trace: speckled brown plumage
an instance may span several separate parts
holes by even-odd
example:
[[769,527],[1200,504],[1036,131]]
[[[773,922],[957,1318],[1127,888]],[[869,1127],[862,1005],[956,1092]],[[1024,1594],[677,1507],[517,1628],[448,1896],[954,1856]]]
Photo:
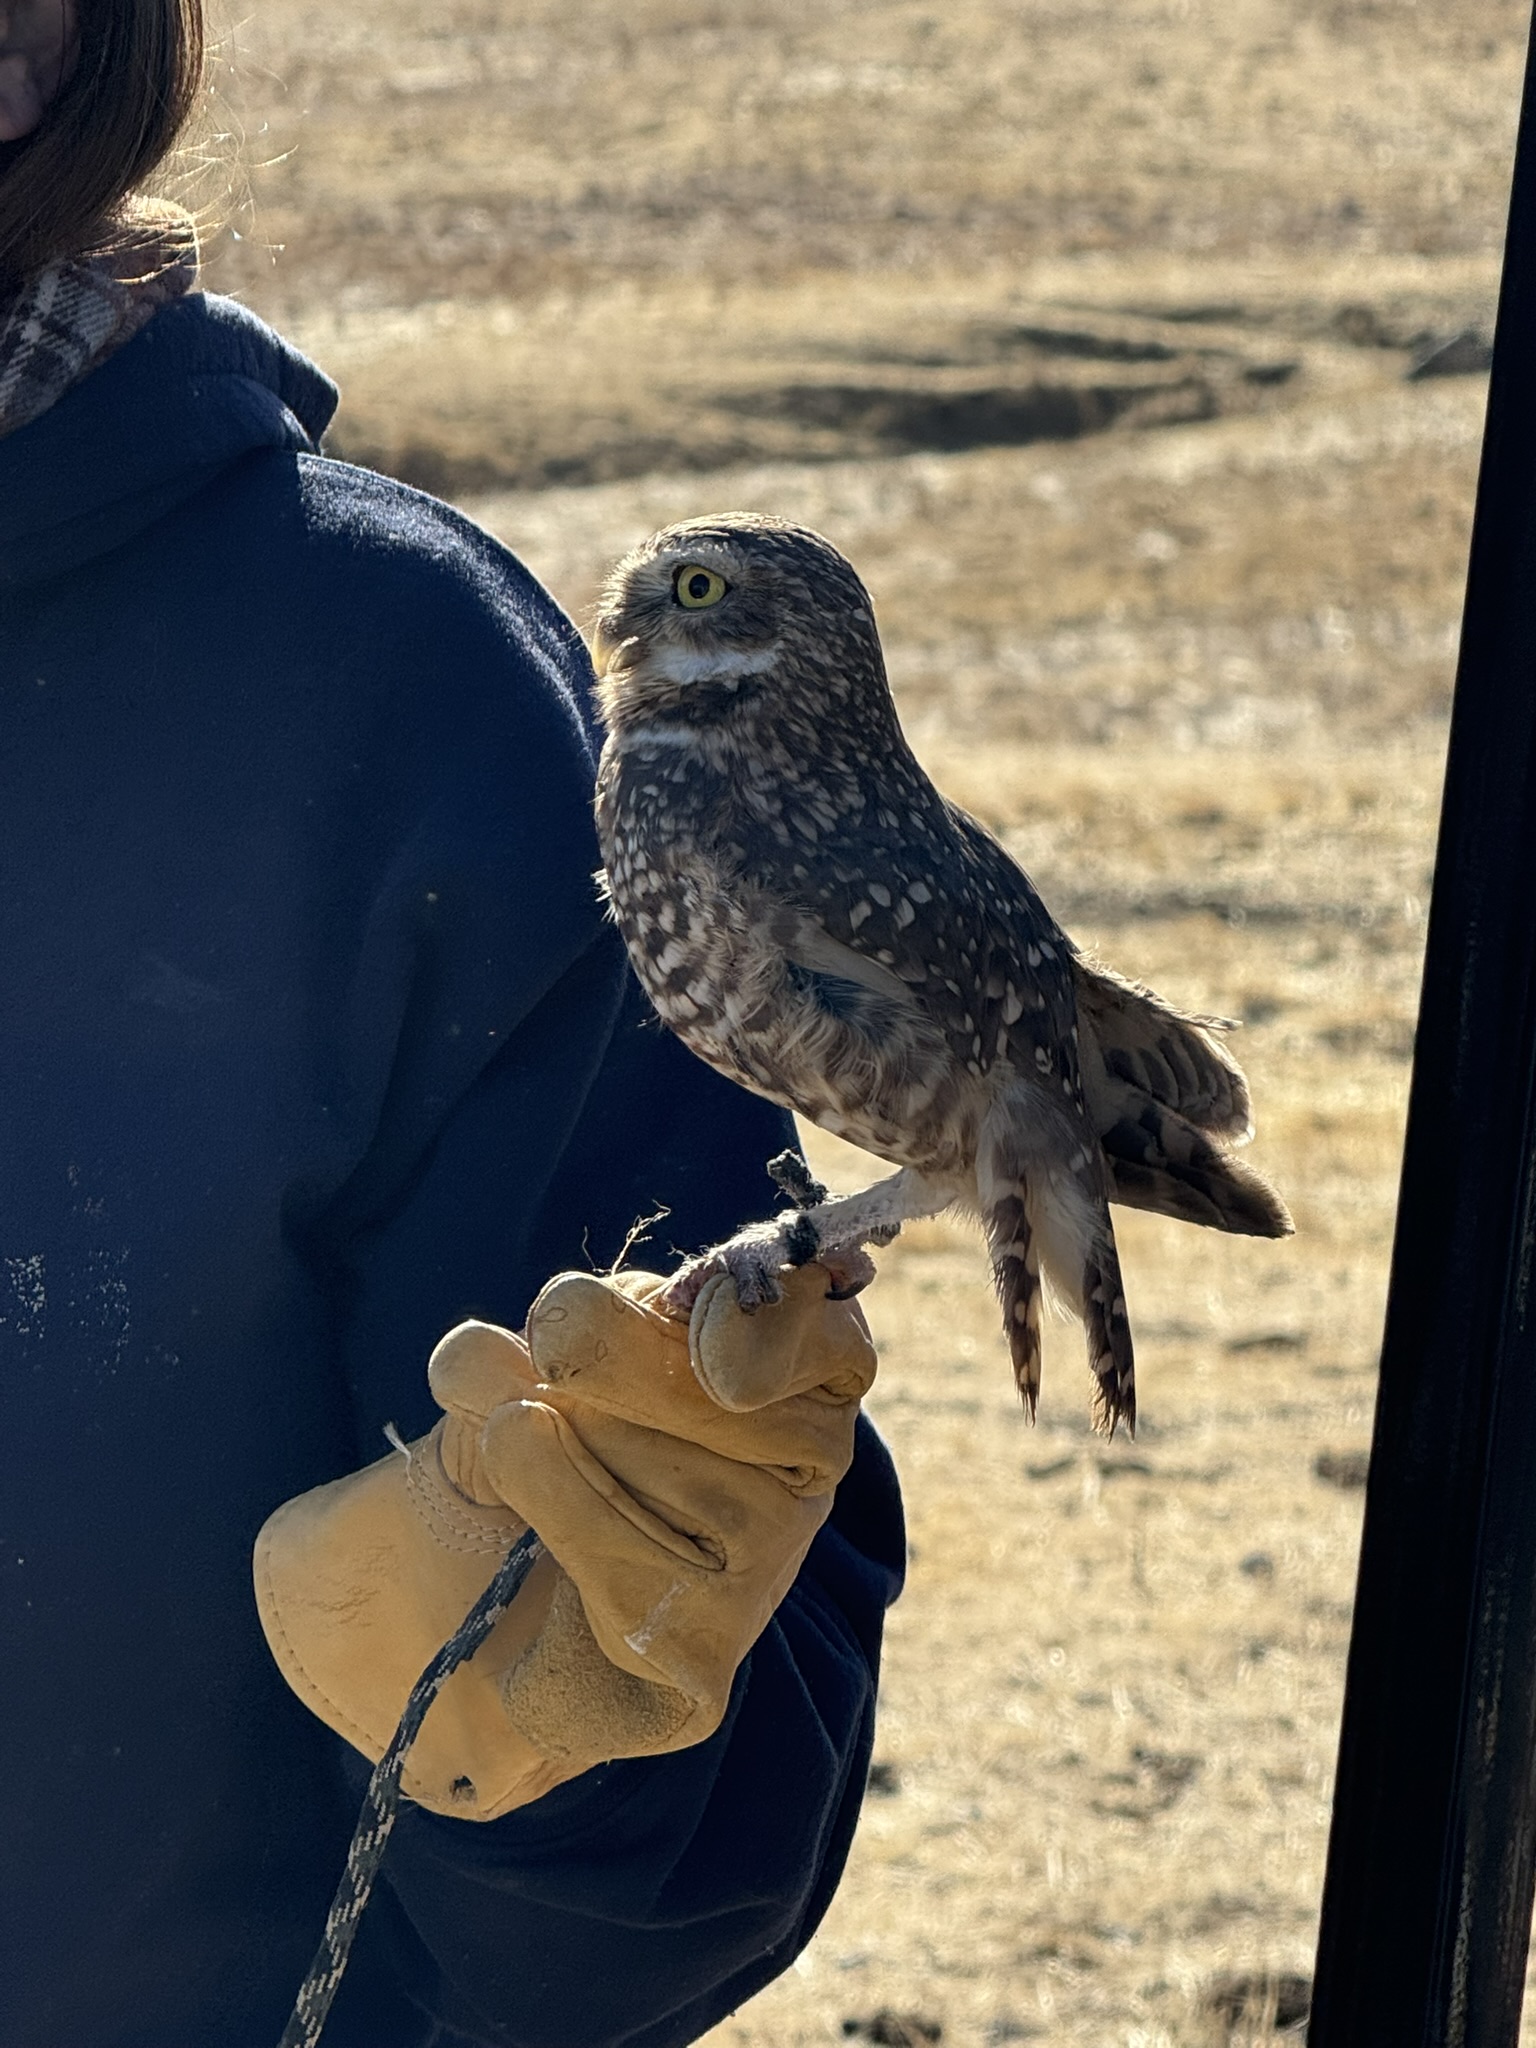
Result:
[[[940,795],[906,745],[888,689],[871,603],[851,565],[822,537],[774,518],[738,514],[674,526],[646,542],[615,569],[593,633],[607,737],[599,774],[598,817],[608,894],[637,972],[663,1020],[719,1071],[899,1166],[892,1180],[812,1212],[825,1251],[888,1238],[905,1218],[957,1204],[979,1213],[987,1235],[1018,1384],[1032,1412],[1038,1385],[1041,1270],[1085,1322],[1103,1424],[1135,1420],[1134,1360],[1108,1203],[1113,1198],[1218,1226],[1274,1236],[1291,1227],[1274,1191],[1228,1149],[1249,1130],[1247,1087],[1209,1019],[1191,1018],[1085,960],[1051,918],[1029,879],[985,828]],[[769,1296],[786,1253],[783,1229],[763,1226],[736,1240],[738,1288],[746,1299]]]

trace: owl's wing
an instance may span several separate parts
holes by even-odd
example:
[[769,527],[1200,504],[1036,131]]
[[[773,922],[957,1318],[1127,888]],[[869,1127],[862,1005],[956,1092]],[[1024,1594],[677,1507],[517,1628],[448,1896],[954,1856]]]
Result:
[[979,1075],[1004,1055],[1077,1084],[1071,944],[1051,918],[1029,879],[986,829],[928,787],[901,806],[860,817],[856,828],[829,832],[786,862],[785,849],[769,835],[748,833],[736,849],[749,878],[772,891],[784,907],[780,939],[791,962],[897,1000],[901,993],[944,1037],[955,1060]]
[[830,980],[847,982],[871,994],[910,1009],[916,1006],[911,988],[894,971],[832,936],[830,930],[802,908],[783,906],[774,915],[771,927],[773,937],[795,967]]
[[1074,963],[1077,1009],[1082,1024],[1096,1042],[1109,1076],[1173,1111],[1197,1129],[1239,1144],[1252,1135],[1251,1103],[1246,1078],[1218,1035],[1231,1027],[1226,1020],[1180,1012],[1151,990],[1078,955]]
[[1223,1020],[1182,1014],[1149,991],[1079,957],[1075,962],[1084,1085],[1090,1116],[1103,1147],[1113,1200],[1219,1229],[1264,1237],[1284,1237],[1295,1227],[1283,1200],[1265,1177],[1231,1150],[1252,1135],[1250,1100],[1245,1078],[1219,1038]]

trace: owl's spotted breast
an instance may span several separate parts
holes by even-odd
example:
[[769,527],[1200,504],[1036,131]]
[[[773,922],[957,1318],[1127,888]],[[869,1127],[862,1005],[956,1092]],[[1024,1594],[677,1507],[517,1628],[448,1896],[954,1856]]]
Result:
[[[620,866],[609,865],[616,910],[652,999],[696,1001],[676,924],[657,931],[654,915],[667,894],[654,870],[648,879],[633,873],[628,848],[645,849],[653,865],[670,848],[687,849],[712,868],[723,891],[737,901],[750,892],[762,907],[794,913],[796,927],[817,931],[898,981],[919,1013],[943,1034],[956,1061],[978,1082],[1000,1061],[1017,1061],[1079,1100],[1071,943],[1051,918],[1028,878],[984,828],[939,795],[903,746],[872,760],[795,767],[787,758],[717,767],[698,747],[669,743],[623,751],[606,766],[601,817]],[[782,917],[776,939],[791,965],[816,966],[796,955]],[[657,955],[670,958],[665,996],[651,986]]]
[[[775,876],[751,851],[758,828],[734,799],[731,779],[695,757],[684,801],[672,802],[650,749],[637,747],[605,760],[599,786],[599,827],[607,855],[606,890],[637,975],[661,1018],[700,1056],[745,1085],[883,1157],[938,1169],[952,1166],[973,1136],[980,1105],[961,1115],[961,1099],[973,1094],[919,993],[854,948],[840,948],[816,919],[800,878]],[[957,1146],[951,1129],[958,1119],[970,1135]]]

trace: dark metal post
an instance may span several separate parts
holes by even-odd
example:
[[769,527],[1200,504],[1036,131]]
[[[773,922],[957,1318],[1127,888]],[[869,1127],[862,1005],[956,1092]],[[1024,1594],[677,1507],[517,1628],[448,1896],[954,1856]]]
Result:
[[1528,62],[1441,821],[1309,2040],[1314,2048],[1514,2048],[1531,1915],[1536,1808],[1536,1049],[1536,85]]

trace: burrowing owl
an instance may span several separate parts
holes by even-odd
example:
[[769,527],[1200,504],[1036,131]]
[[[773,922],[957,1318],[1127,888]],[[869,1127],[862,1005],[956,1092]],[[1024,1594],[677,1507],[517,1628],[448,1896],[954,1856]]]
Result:
[[[645,542],[615,569],[597,612],[593,637],[605,727],[597,810],[608,894],[636,971],[662,1018],[698,1055],[734,1080],[901,1167],[866,1191],[748,1231],[706,1258],[733,1271],[744,1306],[774,1297],[782,1265],[816,1255],[858,1278],[863,1244],[888,1240],[904,1220],[954,1206],[979,1213],[989,1246],[1017,1382],[1031,1414],[1039,1391],[1041,1271],[1085,1323],[1101,1426],[1135,1422],[1133,1352],[1108,1202],[1114,1200],[1232,1231],[1279,1237],[1292,1227],[1275,1190],[1229,1149],[1250,1134],[1249,1092],[1214,1019],[1187,1015],[1086,959],[1051,918],[1029,879],[986,829],[939,794],[904,741],[888,686],[870,598],[852,567],[823,537],[775,518],[737,514],[674,525]],[[695,1260],[678,1282],[684,1295],[707,1265]]]

